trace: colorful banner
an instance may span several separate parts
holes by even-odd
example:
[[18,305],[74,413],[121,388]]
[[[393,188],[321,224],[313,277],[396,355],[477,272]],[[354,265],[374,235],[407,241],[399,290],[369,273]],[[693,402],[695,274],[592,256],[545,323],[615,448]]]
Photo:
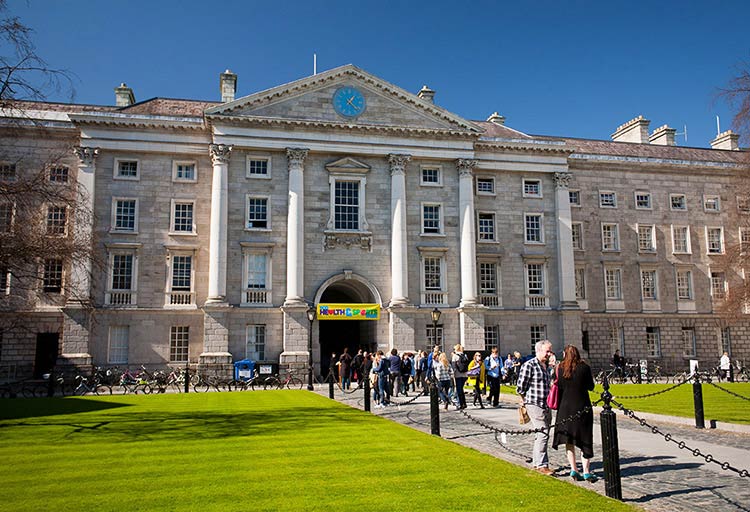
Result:
[[322,303],[317,305],[317,320],[380,320],[380,304],[324,304]]

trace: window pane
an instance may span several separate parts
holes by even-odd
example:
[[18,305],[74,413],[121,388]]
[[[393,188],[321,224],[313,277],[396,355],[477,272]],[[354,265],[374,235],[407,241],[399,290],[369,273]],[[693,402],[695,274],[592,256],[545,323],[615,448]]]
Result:
[[133,254],[114,254],[112,258],[112,277],[111,290],[132,290],[132,284],[133,260]]
[[191,278],[192,256],[172,256],[172,291],[191,291]]
[[424,268],[425,290],[429,290],[438,291],[442,290],[441,277],[441,257],[424,257]]
[[256,160],[250,160],[248,163],[248,173],[251,175],[259,175],[263,176],[268,175],[268,160],[264,159],[260,159]]
[[193,232],[193,203],[174,203],[174,221],[173,232]]
[[335,229],[344,230],[359,230],[359,182],[343,181],[335,181],[334,215]]
[[261,361],[266,359],[265,349],[266,343],[266,325],[248,325],[246,333],[246,358],[255,361]]
[[109,344],[108,363],[113,364],[128,364],[129,339],[129,326],[111,326],[110,329]]
[[64,235],[66,231],[66,218],[67,208],[63,206],[62,207],[56,206],[51,206],[48,208],[47,221],[47,235]]
[[478,216],[478,230],[479,240],[486,241],[491,241],[495,240],[495,215],[490,213],[480,213]]
[[62,288],[63,274],[63,262],[59,259],[48,259],[44,261],[43,286],[43,291],[50,293],[60,293]]
[[267,258],[265,254],[249,254],[247,257],[248,267],[247,271],[248,275],[247,289],[266,289],[266,277],[267,273],[266,262]]
[[423,205],[423,233],[440,233],[440,205]]
[[247,228],[268,228],[268,207],[266,198],[254,198],[252,197],[247,199]]
[[187,362],[188,358],[189,340],[189,326],[172,326],[170,334],[170,362]]
[[118,161],[118,176],[123,177],[137,177],[138,163],[137,161]]
[[136,200],[117,200],[115,208],[115,225],[113,229],[125,231],[135,231],[136,209]]

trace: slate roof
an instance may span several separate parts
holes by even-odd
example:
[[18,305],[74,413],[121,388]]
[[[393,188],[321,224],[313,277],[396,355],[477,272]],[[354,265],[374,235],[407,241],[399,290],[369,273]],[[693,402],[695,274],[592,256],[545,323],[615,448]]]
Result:
[[115,107],[115,111],[123,113],[172,116],[187,117],[202,117],[205,110],[213,106],[221,105],[221,102],[164,98],[156,97],[136,103],[127,107]]

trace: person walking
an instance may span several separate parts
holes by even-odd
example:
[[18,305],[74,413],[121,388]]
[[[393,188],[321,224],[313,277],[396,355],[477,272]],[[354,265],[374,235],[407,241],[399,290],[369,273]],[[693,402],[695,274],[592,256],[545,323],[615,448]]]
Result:
[[381,401],[381,407],[385,407],[389,405],[390,401],[390,384],[389,380],[390,368],[390,363],[389,358],[384,357],[384,353],[380,350],[378,350],[373,365],[373,372],[377,374],[378,378],[378,388]]
[[550,376],[547,370],[547,362],[552,352],[552,343],[548,340],[541,340],[535,344],[535,356],[524,363],[521,367],[519,374],[516,390],[521,400],[521,404],[526,406],[530,418],[535,429],[542,429],[536,433],[532,455],[532,465],[534,470],[546,475],[550,475],[554,473],[549,467],[548,451],[549,433],[551,421],[551,412],[546,402],[550,387]]
[[502,359],[499,355],[497,347],[493,347],[490,355],[485,360],[486,377],[490,387],[490,393],[487,401],[494,407],[499,407],[499,396],[500,390],[501,374],[503,363]]
[[343,390],[350,389],[351,379],[351,370],[352,358],[348,351],[348,347],[345,347],[339,359],[339,371],[341,382],[341,386]]
[[[575,481],[585,480],[593,483],[599,479],[591,472],[590,461],[593,456],[593,414],[589,394],[594,388],[594,382],[591,370],[588,364],[581,359],[578,349],[572,345],[567,345],[564,350],[563,360],[558,366],[557,376],[558,398],[559,403],[554,437],[552,446],[556,450],[561,443],[565,445],[567,458],[571,468],[570,475]],[[578,472],[575,447],[580,449],[582,453],[581,459],[583,475]]]
[[450,397],[450,388],[453,381],[454,375],[453,369],[449,363],[445,353],[440,353],[438,360],[433,363],[433,370],[437,383],[439,396],[444,402],[444,408],[447,410],[451,402]]
[[404,353],[402,356],[400,371],[400,379],[401,383],[400,388],[404,395],[408,397],[409,386],[409,382],[411,377],[412,371],[412,362],[410,358],[408,353]]
[[466,402],[465,392],[464,388],[467,380],[467,374],[470,362],[468,358],[464,353],[463,348],[460,344],[455,344],[451,361],[454,373],[456,392],[458,399],[458,409],[464,409],[467,407]]
[[484,409],[484,406],[482,402],[482,390],[485,386],[485,369],[482,357],[481,352],[475,352],[473,360],[469,363],[469,370],[466,375],[473,380],[472,384],[474,389],[473,398],[473,405],[475,406],[479,403],[480,408]]
[[359,349],[357,353],[354,357],[352,361],[352,369],[354,374],[356,374],[356,379],[360,388],[363,386],[364,356],[362,349]]
[[396,348],[392,348],[390,356],[386,359],[390,362],[390,369],[389,367],[390,374],[389,378],[390,386],[390,396],[395,397],[399,395],[400,384],[401,378],[400,379],[401,371],[401,359]]
[[733,375],[731,361],[727,351],[724,351],[720,359],[720,363],[719,367],[725,379],[730,382],[733,382]]

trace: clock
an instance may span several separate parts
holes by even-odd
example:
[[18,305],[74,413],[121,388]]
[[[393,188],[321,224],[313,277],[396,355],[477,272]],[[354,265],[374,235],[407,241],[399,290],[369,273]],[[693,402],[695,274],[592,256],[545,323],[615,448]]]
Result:
[[364,112],[366,108],[366,102],[363,94],[356,88],[352,86],[345,86],[336,90],[332,98],[333,105],[336,112],[343,116],[353,118],[358,116]]

